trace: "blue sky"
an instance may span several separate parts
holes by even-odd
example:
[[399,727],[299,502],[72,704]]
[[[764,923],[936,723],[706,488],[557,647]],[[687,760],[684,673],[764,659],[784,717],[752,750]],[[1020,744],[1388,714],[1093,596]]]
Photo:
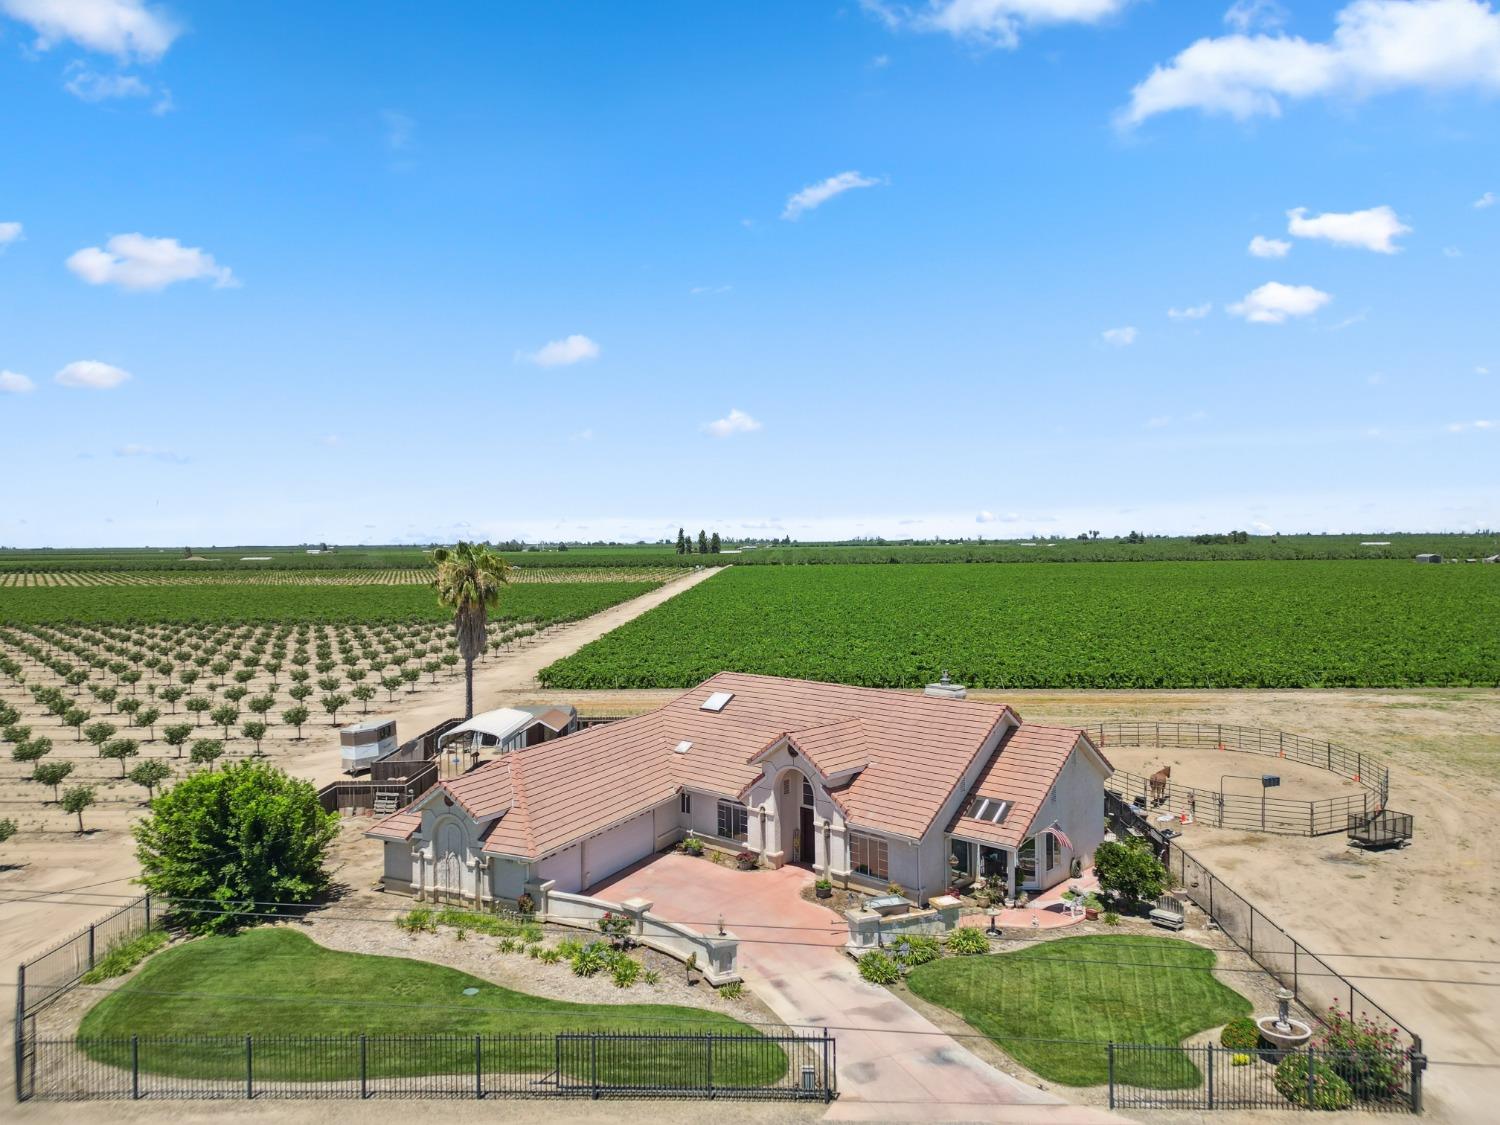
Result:
[[1483,0],[1191,3],[1162,0],[917,0],[913,3],[200,4],[179,0],[0,0],[0,474],[0,544],[21,545],[668,536],[678,525],[803,538],[1150,531],[1460,529],[1500,526],[1500,10]]

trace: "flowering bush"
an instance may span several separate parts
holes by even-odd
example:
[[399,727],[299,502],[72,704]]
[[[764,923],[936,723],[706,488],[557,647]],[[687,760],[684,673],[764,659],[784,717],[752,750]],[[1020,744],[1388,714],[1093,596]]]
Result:
[[1277,1090],[1289,1101],[1301,1107],[1325,1110],[1349,1109],[1353,1102],[1353,1094],[1350,1085],[1320,1058],[1313,1065],[1311,1081],[1309,1077],[1309,1055],[1298,1052],[1287,1054],[1276,1068],[1274,1083]]
[[598,930],[614,944],[619,945],[629,936],[633,928],[633,921],[628,915],[606,912],[597,922]]
[[736,862],[740,869],[747,870],[754,868],[757,864],[758,860],[756,853],[748,850],[742,850],[735,855]]
[[1357,1018],[1352,1012],[1346,1013],[1333,1004],[1324,1017],[1325,1026],[1320,1037],[1320,1048],[1336,1053],[1330,1056],[1330,1065],[1352,1088],[1360,1099],[1379,1100],[1398,1096],[1407,1084],[1405,1051],[1399,1041],[1399,1029],[1378,1024],[1367,1016]]
[[1260,1037],[1259,1029],[1252,1017],[1242,1016],[1230,1020],[1223,1029],[1220,1036],[1220,1042],[1224,1047],[1236,1050],[1254,1049],[1259,1043]]

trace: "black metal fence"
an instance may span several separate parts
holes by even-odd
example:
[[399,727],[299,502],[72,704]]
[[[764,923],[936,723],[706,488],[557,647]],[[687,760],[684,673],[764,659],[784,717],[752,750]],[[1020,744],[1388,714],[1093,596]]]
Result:
[[1387,809],[1376,813],[1359,816],[1351,815],[1348,820],[1347,835],[1350,842],[1365,848],[1380,848],[1406,845],[1413,835],[1413,815]]
[[1147,840],[1158,860],[1165,864],[1170,862],[1171,839],[1164,832],[1153,825],[1134,807],[1117,794],[1106,789],[1104,794],[1106,821],[1110,829],[1119,840],[1129,835]]
[[1099,723],[1087,730],[1101,749],[1108,745],[1209,748],[1281,758],[1321,768],[1355,781],[1376,796],[1371,809],[1383,808],[1388,798],[1390,772],[1378,758],[1324,741],[1309,738],[1288,732],[1223,724],[1127,721]]
[[[1371,1017],[1396,1030],[1402,1047],[1420,1056],[1422,1040],[1355,985],[1304,946],[1179,846],[1169,869],[1177,881],[1180,895],[1189,899],[1212,918],[1226,936],[1281,985],[1291,991],[1295,1001],[1313,1021],[1321,1021],[1332,1009],[1356,1017]],[[1416,1067],[1415,1081],[1420,1082],[1420,1066]]]
[[1108,1049],[1109,1108],[1144,1110],[1347,1110],[1407,1113],[1421,1111],[1420,1071],[1402,1051],[1343,1051],[1306,1049],[1286,1052],[1255,1050],[1238,1051],[1214,1046],[1151,1046],[1111,1044]]
[[580,1032],[513,1036],[153,1037],[32,1041],[16,1086],[21,1099],[53,1100],[283,1098],[612,1098],[631,1097],[732,1098],[829,1101],[837,1095],[835,1040],[826,1032],[814,1035],[598,1033]]
[[17,972],[16,1014],[18,1022],[38,1012],[72,987],[104,957],[112,947],[142,933],[158,920],[159,911],[153,912],[153,898],[147,894],[117,909],[33,959],[20,965]]
[[1106,782],[1106,787],[1127,802],[1145,809],[1165,810],[1173,816],[1188,815],[1192,820],[1212,827],[1286,835],[1317,836],[1345,832],[1351,817],[1368,817],[1375,811],[1378,795],[1368,790],[1315,801],[1302,801],[1258,795],[1225,793],[1165,782],[1154,797],[1149,778],[1118,769]]

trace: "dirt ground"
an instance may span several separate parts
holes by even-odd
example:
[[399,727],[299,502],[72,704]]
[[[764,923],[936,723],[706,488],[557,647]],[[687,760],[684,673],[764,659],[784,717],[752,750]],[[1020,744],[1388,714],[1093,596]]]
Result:
[[[1341,835],[1310,839],[1189,828],[1183,844],[1224,879],[1422,1036],[1433,1064],[1428,1073],[1428,1117],[1445,1122],[1486,1121],[1500,1100],[1500,1049],[1492,1037],[1500,1016],[1500,850],[1491,825],[1500,812],[1500,691],[1490,689],[1372,691],[1254,691],[972,692],[974,698],[1003,699],[1032,721],[1083,724],[1122,718],[1233,723],[1292,731],[1385,757],[1392,769],[1390,806],[1416,816],[1416,840],[1407,850],[1365,855],[1347,847]],[[58,812],[24,812],[23,831],[0,849],[0,970],[11,980],[17,962],[58,941],[130,894],[135,867],[127,828],[141,807],[121,789],[118,800],[85,814],[90,831],[79,837]],[[583,622],[562,626],[487,660],[476,674],[476,709],[552,700],[576,704],[584,714],[626,714],[647,710],[679,694],[674,691],[548,693],[535,686],[538,669],[716,572],[704,570]],[[405,736],[462,711],[462,680],[441,682],[380,711],[396,717]],[[265,748],[288,769],[322,783],[338,775],[337,742],[322,715],[305,743]],[[112,1118],[194,1121],[208,1117],[299,1119],[311,1106],[273,1106],[113,1107]],[[1123,769],[1171,763],[1183,781],[1224,771],[1181,750],[1131,751],[1109,748]],[[638,1118],[643,1106],[527,1107],[527,1115],[553,1120]],[[724,1120],[793,1120],[819,1112],[806,1108],[723,1105],[714,1114]],[[1318,797],[1344,791],[1345,781],[1277,763],[1289,797],[1293,776]],[[25,1106],[15,1118],[74,1120],[74,1106]],[[701,1119],[701,1106],[652,1107],[651,1116],[664,1121]],[[354,1108],[319,1105],[316,1115],[329,1121]],[[457,1103],[450,1108],[457,1120],[486,1110]],[[1262,772],[1263,758],[1246,756],[1248,775]],[[72,746],[70,731],[55,736],[60,754]]]

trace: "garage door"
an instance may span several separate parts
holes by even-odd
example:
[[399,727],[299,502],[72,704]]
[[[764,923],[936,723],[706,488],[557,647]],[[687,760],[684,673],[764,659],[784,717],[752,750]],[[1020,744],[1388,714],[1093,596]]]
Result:
[[634,863],[651,855],[654,849],[654,816],[649,812],[586,842],[585,886],[590,886]]
[[537,866],[537,876],[543,880],[552,880],[556,883],[554,890],[564,893],[579,893],[582,888],[580,865],[580,848],[575,845],[542,860]]

